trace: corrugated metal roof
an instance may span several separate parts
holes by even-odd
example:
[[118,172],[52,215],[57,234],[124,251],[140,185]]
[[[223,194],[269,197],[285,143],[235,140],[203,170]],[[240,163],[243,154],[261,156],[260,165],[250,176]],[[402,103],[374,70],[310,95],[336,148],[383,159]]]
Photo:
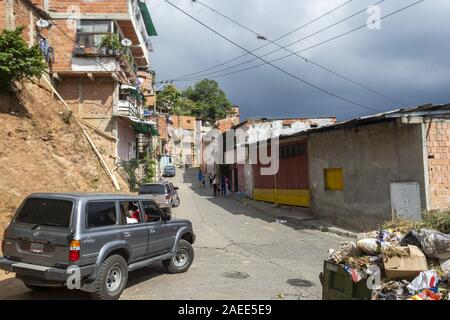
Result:
[[397,118],[406,117],[427,117],[445,115],[450,116],[450,102],[449,104],[432,106],[432,104],[428,104],[410,108],[398,109],[376,114],[355,118],[318,128],[314,128],[301,132],[289,135],[284,135],[280,136],[280,139],[286,139],[311,133],[318,132],[340,129],[348,128],[370,124],[389,121],[393,121]]

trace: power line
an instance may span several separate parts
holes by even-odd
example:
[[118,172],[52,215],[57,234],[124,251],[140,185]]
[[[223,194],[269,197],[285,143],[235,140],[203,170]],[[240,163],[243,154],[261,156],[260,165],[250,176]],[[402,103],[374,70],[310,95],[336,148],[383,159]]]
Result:
[[[380,96],[397,104],[405,106],[406,104],[396,99],[390,97],[363,84],[339,73],[335,71],[328,67],[322,65],[317,62],[315,62],[310,59],[300,55],[300,54],[296,53],[289,49],[268,38],[265,38],[266,40],[282,49],[284,49],[305,61],[306,63],[310,63],[315,66],[334,75],[370,92]],[[235,24],[252,33],[260,36],[259,33],[245,26],[240,23],[198,0],[195,0],[195,2],[205,7],[228,20]]]
[[[278,41],[300,30],[329,15],[333,13],[347,5],[354,0],[350,0],[340,5],[325,13],[301,26],[296,28],[289,32],[276,38],[274,41]],[[205,69],[199,70],[201,71],[170,78],[175,80],[178,79],[182,79],[200,74],[228,64],[248,55],[248,52],[231,59],[214,66]],[[267,43],[250,51],[255,52],[270,45],[270,43]]]
[[295,79],[324,93],[339,99],[346,102],[362,108],[377,112],[380,112],[380,110],[374,108],[351,100],[347,98],[341,96],[322,88],[307,81],[285,70],[258,56],[249,50],[243,47],[237,43],[223,35],[217,31],[213,29],[201,21],[191,15],[168,0],[163,0],[192,19],[201,25],[206,28],[220,37],[236,46],[264,62],[264,63],[269,65],[281,72]]
[[[272,63],[276,62],[289,57],[295,54],[301,53],[308,50],[312,49],[327,43],[335,40],[366,27],[366,24],[365,24],[358,27],[326,40],[319,43],[311,46],[275,59],[268,61]],[[263,66],[267,63],[263,63],[245,68],[219,75],[210,77],[209,78],[213,79],[231,75],[250,70]],[[398,13],[418,4],[426,0],[420,0],[400,9],[395,11],[376,20],[373,22],[377,22],[392,16]],[[175,80],[173,81],[180,82],[201,80],[205,78],[198,76],[201,78],[195,78]]]
[[[273,54],[289,47],[293,45],[301,42],[321,33],[350,19],[362,13],[366,12],[366,8],[358,11],[349,16],[346,17],[338,21],[323,28],[286,45],[281,48],[278,48],[267,53],[260,57],[265,57]],[[198,74],[198,75],[203,77],[213,75],[218,73],[236,68],[242,65],[248,64],[258,59],[253,58],[249,60],[233,65],[229,67],[214,71],[214,72]],[[387,0],[382,0],[372,5],[374,6],[379,5]],[[184,80],[185,78],[181,78]]]

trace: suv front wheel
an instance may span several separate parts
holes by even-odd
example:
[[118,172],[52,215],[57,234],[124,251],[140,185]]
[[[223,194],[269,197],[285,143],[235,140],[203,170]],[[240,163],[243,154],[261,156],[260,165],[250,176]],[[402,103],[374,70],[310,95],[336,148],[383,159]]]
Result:
[[100,267],[99,272],[95,281],[95,292],[91,293],[91,298],[98,300],[117,300],[120,296],[126,285],[128,277],[128,270],[127,263],[123,257],[119,255],[112,255],[105,260]]
[[174,256],[170,259],[162,261],[163,265],[168,272],[172,274],[186,272],[192,264],[194,257],[194,251],[192,245],[187,241],[182,239],[179,242]]

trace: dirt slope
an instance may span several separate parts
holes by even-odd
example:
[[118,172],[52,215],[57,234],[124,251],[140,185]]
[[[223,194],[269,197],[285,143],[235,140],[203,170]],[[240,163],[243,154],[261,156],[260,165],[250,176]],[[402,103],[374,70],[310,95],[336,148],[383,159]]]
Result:
[[[83,134],[73,122],[66,123],[64,119],[68,115],[63,113],[64,109],[61,103],[52,98],[49,92],[33,84],[28,84],[18,99],[7,95],[0,95],[0,238],[3,234],[3,230],[14,212],[25,196],[32,192],[55,191],[69,192],[73,191],[116,192]],[[129,191],[122,188],[122,192]]]

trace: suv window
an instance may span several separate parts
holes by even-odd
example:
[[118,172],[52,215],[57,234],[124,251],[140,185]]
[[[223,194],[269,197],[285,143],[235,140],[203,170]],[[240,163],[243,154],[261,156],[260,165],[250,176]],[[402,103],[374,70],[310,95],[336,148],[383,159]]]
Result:
[[156,184],[152,184],[154,185],[144,185],[140,188],[139,193],[140,194],[163,194],[165,193],[165,189],[164,185]]
[[130,224],[134,224],[141,223],[139,204],[137,201],[121,201],[119,204],[121,216],[121,224],[123,225]]
[[156,222],[161,220],[161,213],[159,207],[153,202],[147,201],[143,201],[144,214],[146,222]]
[[40,198],[29,198],[22,207],[15,220],[15,222],[24,223],[35,224],[66,228],[69,227],[71,218],[73,205],[72,201]]
[[115,202],[111,201],[107,202],[88,202],[87,207],[87,228],[93,228],[114,225],[117,223],[117,218],[116,207]]

